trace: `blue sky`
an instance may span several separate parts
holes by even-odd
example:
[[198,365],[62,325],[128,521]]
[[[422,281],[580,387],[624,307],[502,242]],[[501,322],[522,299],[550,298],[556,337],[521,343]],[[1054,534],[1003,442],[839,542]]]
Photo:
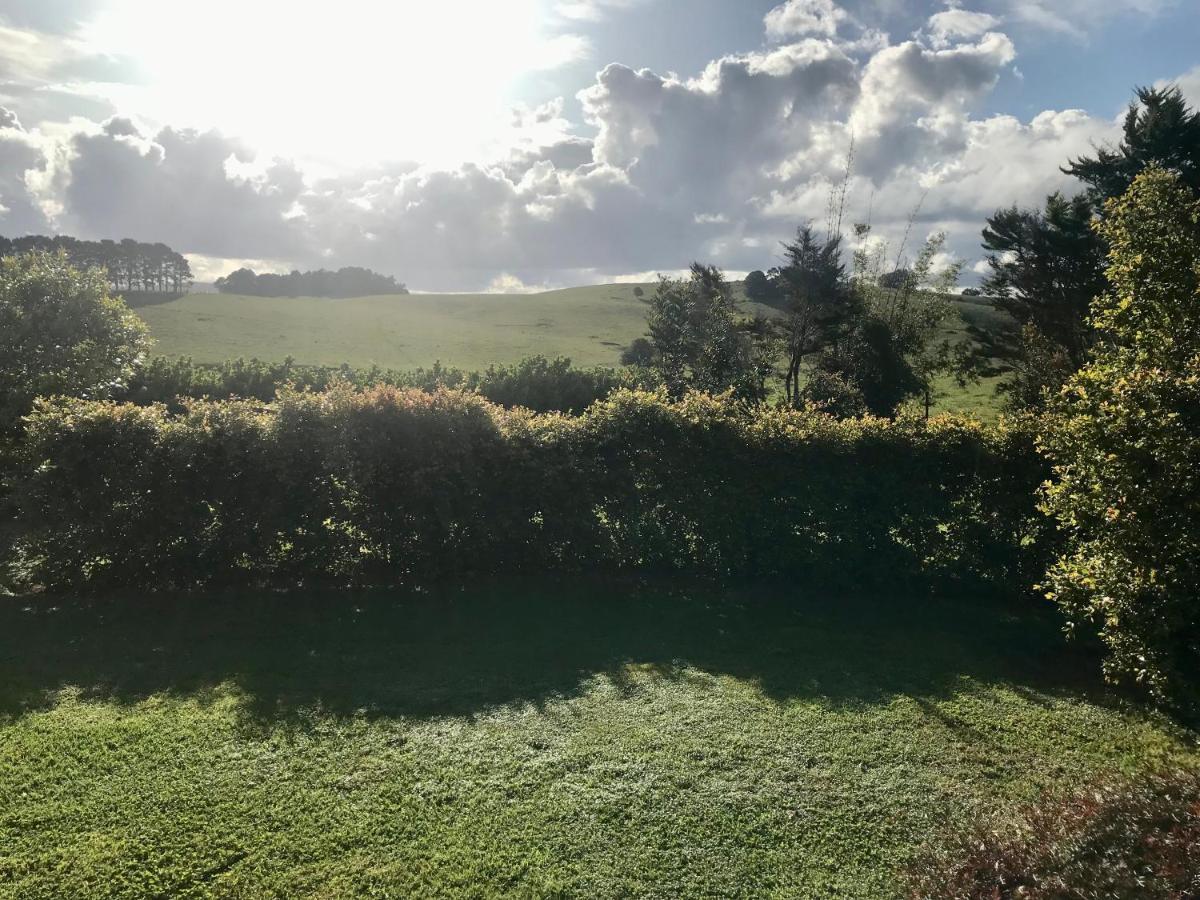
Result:
[[773,265],[777,244],[804,221],[820,220],[852,141],[856,150],[847,217],[872,216],[874,239],[895,245],[920,198],[919,231],[946,230],[950,252],[972,269],[979,261],[978,235],[985,216],[1000,205],[1037,203],[1048,191],[1073,188],[1057,166],[1116,134],[1114,123],[1136,85],[1176,80],[1194,102],[1200,99],[1200,4],[1195,0],[980,0],[949,3],[896,0],[475,0],[430,4],[345,0],[335,5],[239,0],[0,0],[0,234],[46,231],[167,241],[190,256],[209,278],[247,262],[263,270],[318,265],[368,265],[433,290],[558,286],[678,270],[699,257],[738,272]]

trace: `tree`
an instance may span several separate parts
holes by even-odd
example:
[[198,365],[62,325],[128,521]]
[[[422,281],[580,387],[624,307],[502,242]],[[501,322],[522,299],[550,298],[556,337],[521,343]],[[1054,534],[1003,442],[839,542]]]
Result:
[[167,292],[181,293],[191,286],[192,274],[187,259],[163,243],[147,244],[128,238],[115,242],[111,240],[85,241],[63,235],[51,237],[36,235],[28,235],[11,240],[0,238],[0,256],[18,255],[37,250],[49,252],[63,251],[72,264],[80,268],[98,268],[104,270],[111,289],[122,293]]
[[752,301],[767,304],[774,302],[777,298],[775,288],[764,272],[760,270],[749,272],[744,282],[745,296]]
[[912,396],[923,395],[926,417],[932,405],[934,379],[938,374],[956,369],[958,358],[966,352],[963,345],[954,348],[948,341],[935,344],[937,331],[951,313],[948,295],[956,288],[962,262],[945,258],[946,233],[938,231],[927,238],[911,267],[898,268],[878,279],[855,278],[855,285],[866,311],[857,324],[855,340],[824,366],[831,371],[838,371],[856,383],[874,415],[892,416],[900,404]]
[[[1021,327],[1009,333],[977,334],[982,346],[977,358],[1001,360],[992,372],[1013,372],[1006,388],[1011,405],[1041,404],[1042,398],[1062,384],[1061,377],[1082,366],[1096,337],[1087,320],[1088,303],[1104,288],[1105,244],[1103,234],[1091,228],[1092,220],[1104,216],[1106,200],[1121,196],[1141,171],[1153,166],[1176,173],[1182,186],[1200,197],[1200,117],[1188,107],[1178,87],[1139,88],[1125,118],[1122,141],[1116,147],[1101,147],[1094,156],[1073,160],[1062,170],[1086,184],[1086,192],[1069,200],[1058,193],[1049,197],[1044,211],[1003,209],[990,218],[983,239],[993,273],[984,283],[985,291],[998,295],[998,305],[1010,311]],[[1051,358],[1068,361],[1066,367],[1044,365]],[[1028,380],[1045,377],[1046,383]]]
[[762,376],[757,368],[752,336],[739,326],[732,292],[720,269],[693,262],[689,281],[661,278],[650,304],[648,335],[656,365],[666,386],[673,396],[680,396],[688,390],[719,393],[732,389],[737,396],[747,399],[761,399]]
[[1090,198],[1100,209],[1107,200],[1122,196],[1141,172],[1152,166],[1177,174],[1181,183],[1195,196],[1200,196],[1200,115],[1189,108],[1180,89],[1176,85],[1163,88],[1139,88],[1126,114],[1122,140],[1118,146],[1098,148],[1095,156],[1073,160],[1062,170],[1088,185]]
[[[1106,286],[1103,273],[1105,250],[1103,239],[1092,226],[1095,211],[1090,200],[1082,194],[1070,199],[1057,192],[1047,199],[1044,211],[1009,209],[1000,211],[990,218],[983,233],[991,274],[984,282],[984,291],[995,297],[996,306],[1010,314],[1020,325],[1032,325],[1040,335],[1062,348],[1073,365],[1081,366],[1095,337],[1086,320],[1090,303]],[[1004,355],[1011,360],[1016,355],[1010,352]]]
[[1153,167],[1135,178],[1126,196],[1108,203],[1101,231],[1109,246],[1107,276],[1111,286],[1092,306],[1090,322],[1102,338],[1091,362],[1071,377],[1048,409],[1042,441],[1057,475],[1045,494],[1045,508],[1056,518],[1066,538],[1066,549],[1047,575],[1048,594],[1063,609],[1073,632],[1095,629],[1108,651],[1104,669],[1110,678],[1140,682],[1159,700],[1169,701],[1191,713],[1200,713],[1200,498],[1200,207],[1190,186],[1181,175]]
[[840,238],[835,236],[824,241],[818,240],[809,224],[799,228],[794,242],[784,244],[785,261],[778,271],[784,302],[785,315],[781,325],[781,335],[785,361],[784,383],[786,399],[792,406],[802,403],[802,366],[805,358],[834,342],[839,334],[858,313],[854,293],[850,290],[841,256]]
[[321,270],[302,272],[295,270],[286,275],[270,273],[256,274],[252,269],[242,268],[216,280],[215,287],[222,293],[250,296],[279,297],[298,297],[303,296],[341,298],[389,294],[408,294],[408,289],[390,276],[385,276],[361,267],[345,267],[335,271]]
[[60,394],[105,399],[120,390],[142,362],[149,347],[147,328],[119,299],[111,297],[103,271],[94,268],[81,271],[70,263],[64,251],[54,254],[39,251],[0,260],[0,428],[11,428],[16,419],[29,410],[34,397]]
[[620,360],[622,365],[640,367],[648,367],[654,364],[656,355],[654,345],[646,337],[638,337],[622,350]]

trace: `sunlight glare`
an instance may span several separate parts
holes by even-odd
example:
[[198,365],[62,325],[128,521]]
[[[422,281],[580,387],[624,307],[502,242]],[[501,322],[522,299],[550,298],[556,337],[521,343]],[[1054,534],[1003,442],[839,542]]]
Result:
[[567,40],[546,37],[540,0],[464,0],[428,3],[345,0],[332,4],[278,0],[212,0],[185,13],[180,5],[159,0],[115,0],[87,32],[87,42],[109,54],[132,57],[144,72],[144,86],[138,89],[159,121],[218,128],[274,152],[285,152],[337,167],[387,159],[445,164],[470,158],[496,122],[506,119],[515,81],[525,73],[557,65],[579,50]]

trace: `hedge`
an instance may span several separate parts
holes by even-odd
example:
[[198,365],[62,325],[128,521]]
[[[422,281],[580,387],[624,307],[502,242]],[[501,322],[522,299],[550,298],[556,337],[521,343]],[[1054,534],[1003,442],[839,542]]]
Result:
[[187,401],[183,409],[70,399],[42,400],[28,418],[13,486],[15,570],[21,582],[50,588],[187,587],[208,583],[239,584],[325,582],[380,585],[478,573],[604,569],[681,572],[715,576],[780,576],[849,584],[913,578],[968,578],[1027,588],[1044,569],[1048,527],[1035,508],[1034,493],[1047,474],[1027,428],[1011,424],[988,426],[959,418],[839,421],[818,412],[746,407],[726,399],[694,394],[674,403],[663,394],[622,389],[578,416],[504,409],[471,392],[334,385],[321,393],[285,388],[275,401]]

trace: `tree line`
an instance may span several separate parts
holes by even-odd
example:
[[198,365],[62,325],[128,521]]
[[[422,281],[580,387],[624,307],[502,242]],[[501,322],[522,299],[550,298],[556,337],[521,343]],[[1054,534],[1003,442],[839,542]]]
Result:
[[298,297],[302,296],[336,298],[409,293],[408,288],[393,277],[383,275],[362,267],[344,267],[334,271],[324,269],[302,272],[294,270],[288,274],[256,273],[248,268],[242,268],[216,280],[215,285],[218,291],[229,294],[265,297]]
[[676,397],[690,390],[731,390],[742,399],[762,401],[776,379],[788,406],[815,404],[840,416],[894,415],[906,400],[921,398],[928,414],[936,377],[951,375],[961,383],[997,375],[1009,410],[1039,409],[1090,359],[1103,337],[1090,318],[1091,303],[1106,290],[1109,242],[1102,227],[1107,203],[1123,195],[1140,173],[1157,166],[1177,174],[1184,189],[1200,197],[1200,116],[1190,109],[1177,87],[1139,89],[1126,115],[1122,142],[1069,162],[1061,169],[1085,185],[1078,195],[1052,194],[1041,209],[1001,209],[988,219],[982,238],[991,274],[970,295],[986,295],[1016,326],[990,330],[969,326],[970,340],[934,342],[939,327],[953,311],[947,295],[956,290],[961,264],[944,262],[945,234],[937,233],[925,240],[910,263],[904,258],[908,235],[893,258],[885,242],[873,241],[869,222],[852,226],[854,242],[849,261],[840,227],[828,226],[822,234],[810,224],[801,225],[794,239],[783,243],[779,265],[749,273],[744,285],[747,298],[775,308],[775,316],[739,316],[735,294],[718,268],[696,263],[688,280],[663,279],[651,300],[647,335],[627,347],[622,362],[654,369]]
[[193,278],[188,259],[165,244],[140,242],[132,239],[88,241],[65,235],[48,236],[29,235],[10,239],[0,236],[0,257],[19,255],[33,251],[64,252],[72,264],[80,268],[96,268],[104,271],[110,288],[117,292],[150,293],[181,293],[190,288]]

